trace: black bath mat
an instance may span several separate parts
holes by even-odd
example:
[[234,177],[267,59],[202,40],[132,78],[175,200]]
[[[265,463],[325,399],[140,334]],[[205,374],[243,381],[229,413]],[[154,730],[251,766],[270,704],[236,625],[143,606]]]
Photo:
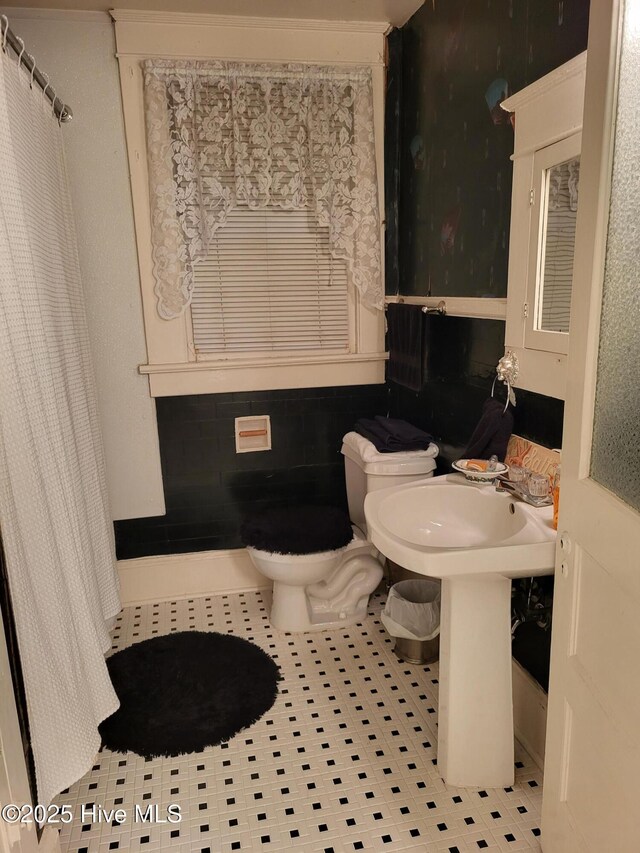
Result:
[[154,638],[137,643],[110,657],[107,662],[113,685],[121,703],[120,708],[99,726],[104,746],[115,752],[133,752],[144,757],[171,756],[200,751],[206,747],[224,742],[259,719],[274,703],[278,690],[279,670],[274,661],[257,646],[243,639],[218,633],[189,631]]

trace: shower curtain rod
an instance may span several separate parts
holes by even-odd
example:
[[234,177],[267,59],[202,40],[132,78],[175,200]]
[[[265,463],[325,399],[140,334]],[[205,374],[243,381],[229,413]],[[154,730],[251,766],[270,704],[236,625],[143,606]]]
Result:
[[49,81],[48,76],[37,67],[34,57],[26,52],[23,40],[10,29],[7,15],[0,15],[0,42],[3,52],[6,52],[6,46],[9,45],[17,55],[20,63],[29,73],[32,83],[36,82],[52,105],[55,116],[62,122],[69,122],[73,116],[71,108],[62,101],[56,94]]

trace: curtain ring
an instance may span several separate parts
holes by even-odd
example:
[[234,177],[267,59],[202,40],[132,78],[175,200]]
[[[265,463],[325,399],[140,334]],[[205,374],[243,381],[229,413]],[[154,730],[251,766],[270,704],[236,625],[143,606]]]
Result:
[[36,66],[35,59],[33,55],[27,54],[28,57],[31,61],[32,65],[30,75],[30,89],[33,90],[33,83]]
[[[8,17],[4,14],[0,16],[0,33],[2,37],[2,42],[1,46],[3,52],[6,52],[6,44],[9,25]],[[4,21],[5,27],[4,32],[2,32],[2,21]]]
[[51,86],[50,88],[49,86],[52,96],[52,115],[56,116],[55,115],[55,108],[56,94],[55,89]]
[[49,75],[45,72],[41,72],[42,75],[45,80],[45,85],[43,91],[43,95],[46,96],[47,89],[50,87],[49,79]]
[[25,47],[23,39],[19,37],[16,37],[16,40],[20,43],[21,47],[21,49],[18,55],[17,61],[19,67],[21,64],[22,58],[25,51]]

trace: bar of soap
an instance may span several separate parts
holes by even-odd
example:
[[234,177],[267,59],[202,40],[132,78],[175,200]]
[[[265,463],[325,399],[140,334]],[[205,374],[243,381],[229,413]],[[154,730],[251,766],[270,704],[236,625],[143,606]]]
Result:
[[488,462],[485,460],[480,460],[475,459],[471,460],[467,460],[466,469],[470,471],[486,472],[488,467]]

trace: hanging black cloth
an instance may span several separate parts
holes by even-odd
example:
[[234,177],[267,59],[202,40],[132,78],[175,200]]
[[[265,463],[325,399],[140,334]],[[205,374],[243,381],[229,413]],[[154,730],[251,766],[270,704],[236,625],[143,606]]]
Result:
[[422,388],[423,370],[423,341],[424,327],[422,307],[418,305],[410,305],[402,303],[390,303],[387,308],[388,344],[390,354],[387,366],[387,379],[414,391],[418,391]]
[[505,403],[491,397],[486,400],[483,406],[482,415],[463,453],[463,459],[489,459],[493,454],[503,463],[506,456],[507,448],[513,429],[514,419],[510,403],[505,409]]

